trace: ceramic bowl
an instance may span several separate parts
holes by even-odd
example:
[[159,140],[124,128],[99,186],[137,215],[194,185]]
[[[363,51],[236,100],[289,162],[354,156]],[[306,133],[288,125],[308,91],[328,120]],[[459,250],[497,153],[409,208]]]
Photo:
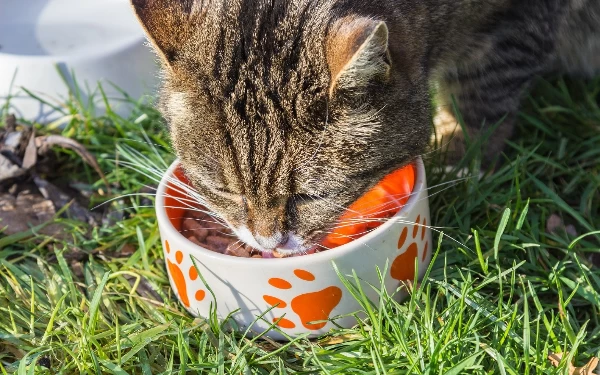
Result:
[[[356,324],[356,318],[347,315],[360,310],[360,306],[346,288],[335,270],[334,264],[342,275],[348,276],[356,273],[368,298],[377,303],[379,295],[369,284],[381,288],[377,267],[382,271],[386,290],[399,301],[407,295],[402,287],[407,280],[415,280],[415,264],[418,265],[418,279],[422,278],[431,260],[432,239],[429,227],[430,217],[425,171],[421,159],[415,162],[416,177],[413,192],[403,208],[391,219],[369,233],[349,243],[327,251],[292,258],[272,259],[239,258],[214,252],[196,245],[185,238],[180,232],[185,205],[180,187],[172,185],[173,178],[181,181],[185,179],[177,161],[170,168],[161,181],[156,194],[156,211],[166,265],[171,285],[182,305],[193,315],[199,317],[208,317],[212,306],[221,320],[231,314],[241,328],[250,327],[253,332],[266,334],[273,339],[284,339],[286,335],[292,337],[303,334],[313,337],[323,334],[335,326],[350,327]],[[261,320],[256,318],[266,312]]]
[[[95,92],[94,99],[98,112],[103,112],[105,108],[102,96],[98,92],[97,85],[100,81],[112,107],[120,115],[126,115],[130,109],[123,101],[123,95],[111,83],[116,85],[136,100],[147,93],[151,94],[156,86],[158,69],[155,56],[145,44],[145,36],[127,0],[0,0],[0,107],[10,98],[11,112],[25,119],[43,122],[53,121],[62,115],[52,107],[60,107],[71,91],[80,94],[85,104]],[[28,90],[51,104],[45,104],[29,96],[24,89]]]

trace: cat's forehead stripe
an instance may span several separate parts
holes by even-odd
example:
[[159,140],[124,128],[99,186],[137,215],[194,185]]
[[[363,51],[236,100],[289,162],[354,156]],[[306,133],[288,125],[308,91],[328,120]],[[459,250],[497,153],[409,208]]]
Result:
[[202,53],[199,70],[206,76],[202,79],[210,97],[220,102],[217,107],[222,114],[222,125],[232,141],[229,145],[236,164],[235,179],[244,186],[244,190],[257,189],[264,190],[288,190],[294,183],[291,178],[293,167],[291,154],[297,155],[299,149],[289,149],[291,135],[294,129],[311,130],[315,127],[321,127],[326,117],[326,106],[321,104],[322,113],[318,112],[305,119],[301,118],[315,102],[325,102],[329,80],[329,71],[322,55],[313,53],[323,42],[326,25],[322,24],[319,32],[315,32],[314,17],[317,8],[325,8],[331,4],[327,1],[284,1],[280,2],[235,0],[224,6],[208,10],[205,21],[199,33],[205,34],[204,41],[212,47],[200,46]]

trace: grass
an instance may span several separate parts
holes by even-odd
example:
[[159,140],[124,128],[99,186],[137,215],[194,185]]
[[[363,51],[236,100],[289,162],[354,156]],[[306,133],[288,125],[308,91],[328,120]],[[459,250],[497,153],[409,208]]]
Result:
[[[599,233],[592,233],[600,228],[600,78],[589,82],[557,80],[540,83],[525,104],[517,135],[509,144],[498,168],[478,180],[477,158],[465,160],[471,178],[456,181],[456,173],[438,169],[440,154],[427,155],[429,186],[454,181],[451,185],[431,190],[432,222],[445,233],[434,237],[438,245],[430,274],[402,305],[384,295],[380,306],[362,306],[371,313],[353,329],[334,331],[318,340],[297,339],[288,344],[252,339],[235,330],[233,322],[193,319],[176,301],[168,284],[153,208],[139,195],[110,202],[112,210],[122,210],[124,216],[111,224],[92,229],[60,217],[69,240],[49,248],[52,238],[0,235],[0,373],[133,374],[209,373],[214,374],[555,374],[564,373],[569,360],[580,366],[600,353],[600,269],[593,266],[589,258],[600,253]],[[162,158],[172,160],[167,139],[156,111],[141,104],[128,120],[111,113],[96,118],[73,97],[65,109],[71,120],[62,130],[38,127],[39,132],[59,132],[82,142],[97,156],[117,196],[136,192],[150,181],[139,172],[123,167],[117,145],[128,145],[151,157],[153,152],[148,143],[156,144]],[[110,198],[98,176],[71,152],[56,150],[56,157],[67,172],[49,178],[84,182],[93,193],[92,206]],[[581,237],[574,236],[559,228],[554,235],[546,230],[547,219],[554,213],[573,225]],[[569,353],[558,369],[553,368],[547,358],[552,351]],[[134,249],[133,255],[123,256],[125,249]]]

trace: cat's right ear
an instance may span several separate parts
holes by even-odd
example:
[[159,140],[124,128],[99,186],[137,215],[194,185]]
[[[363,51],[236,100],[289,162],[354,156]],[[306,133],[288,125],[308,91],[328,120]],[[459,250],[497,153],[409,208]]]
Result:
[[189,37],[192,29],[190,19],[195,0],[130,0],[133,9],[149,40],[165,66],[172,67],[173,63],[177,60],[178,54],[184,44]]
[[361,17],[347,17],[337,20],[331,27],[327,38],[326,55],[331,75],[330,96],[338,89],[346,89],[354,91],[360,91],[375,80],[386,80],[389,76],[391,69],[391,59],[388,47],[388,29],[385,22]]

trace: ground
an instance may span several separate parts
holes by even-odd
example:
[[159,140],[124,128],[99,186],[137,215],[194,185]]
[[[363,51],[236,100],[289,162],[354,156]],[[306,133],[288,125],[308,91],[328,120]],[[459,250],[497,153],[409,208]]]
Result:
[[[440,152],[426,154],[433,224],[440,232],[434,232],[435,258],[424,280],[401,305],[383,295],[381,305],[362,304],[367,317],[354,329],[334,331],[318,340],[297,339],[287,344],[242,336],[230,321],[192,319],[177,302],[169,286],[150,195],[135,195],[154,182],[141,168],[128,168],[126,161],[139,152],[160,169],[173,158],[157,112],[141,104],[128,120],[110,113],[98,118],[74,98],[65,109],[70,120],[64,129],[37,127],[38,134],[60,134],[81,142],[97,159],[111,186],[110,193],[98,174],[69,149],[53,148],[48,157],[61,168],[40,168],[36,176],[83,197],[78,203],[90,208],[107,201],[98,211],[100,225],[94,227],[58,214],[53,224],[62,224],[59,241],[41,233],[39,228],[12,234],[0,234],[0,373],[126,374],[195,373],[236,374],[442,374],[543,374],[566,373],[569,363],[581,367],[600,352],[600,111],[600,81],[570,81],[558,78],[540,82],[525,102],[518,132],[501,157],[502,163],[479,179],[477,144],[455,171],[440,170]],[[557,370],[548,358],[552,353],[565,353]],[[470,171],[459,179],[456,171],[464,166]],[[6,126],[6,107],[0,125]]]

